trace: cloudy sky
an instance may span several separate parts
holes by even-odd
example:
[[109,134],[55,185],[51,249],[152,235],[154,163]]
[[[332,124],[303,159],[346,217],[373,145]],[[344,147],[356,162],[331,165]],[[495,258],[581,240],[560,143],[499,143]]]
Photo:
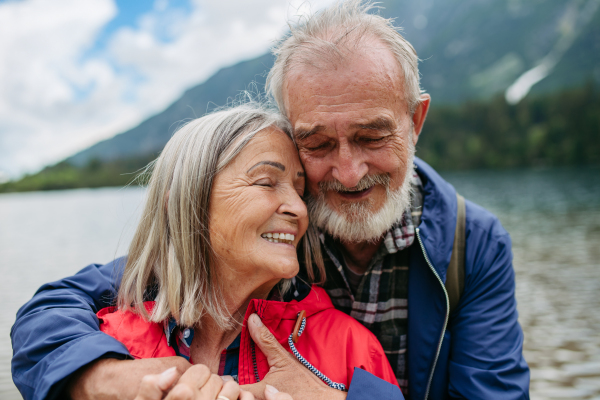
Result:
[[262,54],[285,32],[287,20],[329,4],[330,0],[158,0],[0,0],[0,181],[38,170],[44,166],[58,161],[98,141],[112,136],[134,126],[149,116],[163,109],[180,96],[184,90],[205,80],[220,68]]

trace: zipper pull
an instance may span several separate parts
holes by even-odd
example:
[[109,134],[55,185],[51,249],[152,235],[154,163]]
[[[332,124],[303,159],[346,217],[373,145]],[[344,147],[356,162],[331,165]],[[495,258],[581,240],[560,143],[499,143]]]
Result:
[[298,333],[300,328],[302,324],[303,319],[305,318],[306,314],[305,310],[303,310],[298,314],[298,318],[297,320],[293,331],[292,334],[293,343],[297,343],[298,339]]

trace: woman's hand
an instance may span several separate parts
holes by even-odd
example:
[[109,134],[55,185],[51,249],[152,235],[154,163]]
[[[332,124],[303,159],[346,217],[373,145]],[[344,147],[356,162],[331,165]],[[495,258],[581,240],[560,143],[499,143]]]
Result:
[[207,366],[201,365],[194,365],[180,376],[176,368],[171,368],[160,374],[144,376],[135,400],[185,400],[254,400],[254,396],[249,392],[240,390],[239,386],[233,379],[225,381],[217,375],[211,373]]

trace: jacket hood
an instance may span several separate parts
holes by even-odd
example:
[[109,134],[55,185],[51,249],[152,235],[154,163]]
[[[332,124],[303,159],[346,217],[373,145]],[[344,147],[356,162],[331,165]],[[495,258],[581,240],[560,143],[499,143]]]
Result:
[[457,216],[457,208],[456,191],[454,187],[443,179],[437,172],[421,159],[415,157],[414,162],[417,172],[422,179],[424,192],[424,199],[421,222],[418,228],[421,239],[432,264],[444,282],[450,261],[453,245]]

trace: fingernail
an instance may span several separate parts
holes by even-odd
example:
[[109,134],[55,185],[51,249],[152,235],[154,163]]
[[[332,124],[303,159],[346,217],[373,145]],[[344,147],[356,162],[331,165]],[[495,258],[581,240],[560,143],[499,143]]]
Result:
[[161,375],[164,376],[169,375],[175,371],[176,369],[176,367],[172,367],[164,371]]
[[250,317],[251,322],[256,326],[258,327],[262,327],[263,326],[262,322],[260,318],[257,314],[252,314]]
[[161,388],[163,388],[168,385],[170,385],[174,374],[176,373],[176,367],[172,367],[162,372],[158,383]]
[[222,380],[225,382],[231,381],[234,379],[229,375],[224,375],[226,376],[221,376]]
[[270,393],[273,394],[275,394],[279,392],[276,388],[272,386],[267,384],[265,390]]

